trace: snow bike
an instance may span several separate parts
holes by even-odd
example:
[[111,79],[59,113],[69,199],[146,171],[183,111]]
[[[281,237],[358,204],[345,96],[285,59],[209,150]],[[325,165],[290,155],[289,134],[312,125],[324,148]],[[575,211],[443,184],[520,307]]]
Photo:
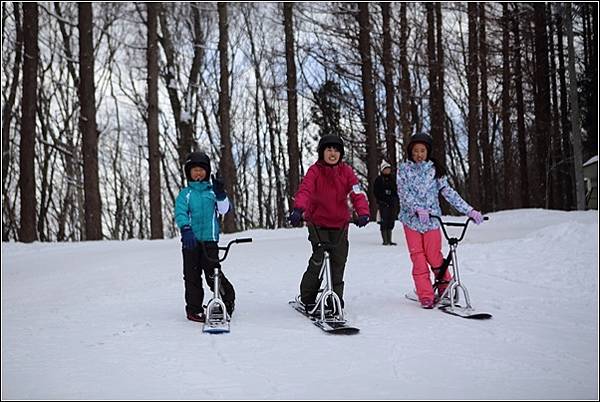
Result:
[[[467,289],[461,281],[456,250],[459,242],[463,240],[465,234],[468,226],[472,218],[468,218],[466,222],[462,223],[458,222],[443,222],[440,216],[430,215],[430,218],[436,219],[440,224],[443,233],[449,245],[449,252],[435,278],[434,291],[437,291],[441,285],[447,285],[445,291],[440,295],[436,303],[436,307],[446,313],[470,319],[488,319],[492,317],[491,314],[474,310],[471,304],[469,294]],[[450,237],[446,231],[446,227],[462,227],[462,231],[459,237]],[[447,283],[443,281],[446,271],[451,267],[452,279]],[[415,301],[419,301],[415,293],[408,293],[405,298]],[[461,305],[461,293],[464,300],[464,305]],[[488,220],[488,216],[483,219]]]
[[232,240],[225,246],[218,246],[218,251],[225,251],[223,256],[216,259],[209,258],[203,242],[200,242],[203,252],[207,259],[215,264],[213,278],[213,295],[206,307],[206,315],[205,322],[203,326],[203,332],[212,333],[222,333],[230,331],[230,327],[229,322],[231,318],[221,297],[220,292],[220,276],[221,272],[220,263],[226,259],[232,244],[252,242],[252,238],[240,238]]
[[318,230],[315,230],[318,242],[317,247],[323,249],[323,258],[319,277],[322,282],[322,286],[318,293],[318,296],[314,307],[308,311],[298,296],[289,303],[295,310],[312,320],[315,325],[327,333],[344,334],[354,334],[359,332],[359,328],[349,325],[344,317],[344,313],[339,296],[333,290],[333,286],[331,277],[330,254],[346,236],[348,229],[347,227],[340,234],[336,242],[325,242],[320,239]]

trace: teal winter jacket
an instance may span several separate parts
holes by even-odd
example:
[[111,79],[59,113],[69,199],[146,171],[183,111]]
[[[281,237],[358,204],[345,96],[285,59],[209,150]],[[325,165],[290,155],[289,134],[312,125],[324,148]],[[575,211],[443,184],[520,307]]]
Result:
[[202,241],[219,241],[220,225],[217,216],[218,211],[217,207],[217,203],[229,202],[226,197],[224,201],[217,201],[211,185],[208,181],[202,181],[200,182],[190,182],[187,187],[182,189],[176,199],[175,204],[175,222],[180,229],[186,225],[190,225],[197,240]]

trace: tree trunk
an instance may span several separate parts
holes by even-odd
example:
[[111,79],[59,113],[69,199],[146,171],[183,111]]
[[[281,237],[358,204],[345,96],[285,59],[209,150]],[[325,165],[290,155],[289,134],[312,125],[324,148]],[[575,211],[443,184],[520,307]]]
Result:
[[468,28],[469,32],[468,45],[468,64],[467,69],[468,91],[468,144],[469,166],[469,175],[468,180],[471,205],[481,205],[480,174],[480,159],[478,139],[479,129],[479,123],[478,68],[479,64],[478,59],[478,12],[476,4],[470,2],[468,5]]
[[444,154],[441,147],[440,140],[443,136],[441,124],[443,120],[442,114],[440,114],[437,71],[438,60],[436,54],[435,31],[436,33],[435,19],[434,2],[425,3],[427,19],[427,48],[429,92],[429,106],[430,134],[435,145],[430,156],[436,158],[441,164]]
[[[230,130],[230,99],[229,88],[228,41],[228,26],[227,3],[218,2],[219,28],[219,40],[218,44],[220,73],[219,108],[219,123],[221,142],[221,146],[220,173],[224,179],[225,183],[225,188],[234,207],[236,204],[235,189],[237,188]],[[237,231],[236,224],[235,215],[232,211],[224,216],[223,232],[230,233]]]
[[560,90],[560,95],[561,137],[563,165],[561,169],[562,186],[565,199],[565,209],[570,210],[575,207],[573,182],[574,184],[574,174],[572,158],[572,145],[570,139],[570,133],[571,129],[569,117],[568,92],[566,81],[566,71],[564,59],[563,24],[562,11],[556,14],[557,44],[558,62],[559,60],[558,70]]
[[519,15],[518,5],[515,2],[515,6],[513,21],[514,51],[515,79],[517,124],[520,182],[520,202],[519,207],[526,208],[530,206],[530,201],[529,197],[530,191],[528,173],[527,150],[526,139],[525,118],[523,88],[523,76],[521,58],[521,41],[518,15]]
[[551,178],[550,185],[551,189],[550,191],[551,197],[550,208],[555,209],[565,208],[564,197],[564,192],[562,188],[562,182],[560,176],[560,169],[563,164],[559,124],[558,93],[556,71],[556,64],[554,40],[554,26],[552,16],[552,6],[550,2],[547,5],[547,19],[549,30],[550,81],[551,85],[552,107],[552,124],[553,128],[551,142],[551,166],[550,170]]
[[367,148],[367,161],[368,197],[371,217],[375,217],[377,210],[374,194],[373,185],[378,174],[377,157],[377,134],[375,128],[375,110],[376,106],[373,82],[373,78],[370,37],[370,24],[369,3],[360,2],[359,7],[358,21],[360,29],[359,36],[359,50],[361,59],[362,85],[364,112],[364,119],[363,123],[365,128]]
[[535,175],[536,184],[533,193],[536,197],[536,206],[541,207],[548,207],[549,197],[547,193],[547,181],[549,168],[548,159],[549,140],[552,132],[549,81],[548,48],[548,41],[546,29],[545,7],[544,3],[534,3],[535,45],[535,59],[534,70],[535,90],[534,97],[535,131],[534,141],[536,158]]
[[38,45],[38,7],[37,2],[23,4],[24,60],[23,66],[22,109],[20,143],[20,160],[19,164],[20,172],[19,182],[20,196],[20,218],[19,241],[28,243],[36,240],[36,197],[34,149],[36,138],[37,73],[39,52]]
[[[511,183],[513,183],[512,136],[512,130],[510,120],[510,109],[511,105],[510,94],[510,85],[511,81],[510,66],[510,29],[509,24],[510,18],[509,14],[508,3],[502,3],[502,12],[502,58],[503,62],[502,69],[502,104],[501,108],[502,130],[503,160],[503,182],[504,196],[502,205],[504,209],[509,209],[513,208]],[[485,183],[492,183],[485,178]]]
[[78,15],[80,68],[79,99],[81,108],[79,120],[79,124],[82,135],[82,144],[84,179],[85,209],[85,232],[86,240],[102,240],[101,201],[99,187],[98,158],[98,132],[96,122],[95,87],[94,78],[94,59],[92,3],[78,3]]
[[148,31],[147,46],[147,54],[148,74],[147,78],[148,96],[148,113],[147,124],[148,146],[149,170],[149,186],[151,239],[163,239],[163,223],[162,216],[160,162],[161,158],[159,146],[158,92],[158,54],[157,31],[158,3],[147,3],[147,27]]
[[489,136],[489,116],[488,107],[489,101],[488,97],[487,74],[487,62],[488,52],[486,32],[486,2],[479,2],[479,37],[481,89],[481,119],[480,144],[483,156],[483,167],[481,180],[485,185],[481,186],[482,200],[482,206],[486,211],[490,211],[494,210],[493,204],[495,186],[492,177],[493,162],[492,161],[492,151]]
[[581,126],[579,104],[577,89],[577,80],[575,66],[575,56],[572,23],[571,3],[566,3],[565,16],[565,24],[568,47],[569,97],[571,105],[571,118],[572,126],[571,139],[573,144],[574,162],[574,169],[576,196],[576,202],[577,210],[586,210],[583,170],[581,131]]
[[255,123],[256,129],[255,133],[256,137],[256,154],[257,184],[257,201],[259,213],[259,218],[258,227],[262,229],[264,222],[264,211],[265,207],[263,203],[263,171],[263,164],[262,160],[264,157],[260,135],[260,110],[259,89],[256,85],[255,92]]
[[400,110],[402,134],[404,149],[409,144],[412,133],[411,114],[411,85],[407,59],[408,31],[408,24],[406,14],[407,9],[406,2],[402,2],[400,6],[400,41],[399,45],[400,51],[400,64],[401,74],[400,85],[401,97]]
[[[444,71],[445,67],[444,56],[444,48],[442,40],[442,27],[443,23],[440,2],[435,2],[435,9],[436,31],[436,56],[437,62],[434,67],[437,80],[437,98],[436,102],[437,112],[436,124],[438,125],[438,136],[435,140],[438,151],[437,155],[437,159],[441,166],[446,170],[447,165],[446,158],[448,148],[446,142],[446,115],[444,99]],[[450,206],[443,197],[440,199],[443,211],[448,211]],[[435,149],[433,154],[436,155]]]
[[288,179],[289,185],[288,195],[289,199],[289,206],[293,205],[293,197],[297,190],[299,185],[299,158],[298,135],[297,93],[297,85],[294,40],[293,15],[293,7],[294,3],[286,1],[283,5],[286,55],[287,80],[288,116],[287,143],[288,147],[289,165]]
[[391,19],[390,3],[382,1],[381,5],[383,22],[383,63],[386,98],[386,132],[385,136],[386,142],[386,160],[392,165],[394,172],[397,165],[396,140],[396,118],[394,102],[395,96],[393,77],[392,41],[390,31],[390,17]]

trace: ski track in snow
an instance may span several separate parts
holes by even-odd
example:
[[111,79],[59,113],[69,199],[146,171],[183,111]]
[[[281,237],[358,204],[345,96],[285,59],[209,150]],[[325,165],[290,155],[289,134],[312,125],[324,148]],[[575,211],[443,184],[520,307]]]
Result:
[[598,399],[598,212],[567,212],[532,209],[496,212],[481,226],[472,225],[457,249],[462,280],[468,289],[474,309],[490,312],[495,317],[486,321],[467,320],[434,310],[425,310],[403,297],[412,287],[411,266],[400,224],[393,230],[397,247],[382,247],[378,225],[350,229],[350,248],[345,278],[346,315],[350,323],[362,328],[358,336],[327,335],[286,304],[295,296],[310,253],[306,229],[254,230],[222,237],[221,245],[236,237],[253,237],[254,243],[234,245],[222,268],[237,290],[236,309],[229,334],[202,334],[201,325],[185,320],[180,240],[18,244],[2,243],[2,399],[505,399]]

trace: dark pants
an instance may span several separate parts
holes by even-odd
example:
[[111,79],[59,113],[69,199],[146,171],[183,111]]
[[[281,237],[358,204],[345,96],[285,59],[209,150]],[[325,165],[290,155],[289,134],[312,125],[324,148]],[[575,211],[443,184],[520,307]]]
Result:
[[334,249],[330,251],[330,259],[332,286],[334,291],[340,299],[343,306],[343,298],[344,284],[343,277],[348,254],[349,246],[347,233],[347,229],[329,229],[319,228],[309,225],[308,227],[309,235],[308,239],[311,243],[313,252],[308,262],[308,267],[302,278],[300,285],[300,296],[303,303],[306,304],[314,303],[321,285],[321,281],[319,277],[324,256],[324,250],[318,246],[319,238],[321,242],[328,242],[337,245]]
[[393,206],[384,206],[380,205],[379,207],[380,217],[381,219],[379,223],[381,230],[391,230],[394,228],[397,217],[398,211],[397,207]]
[[[194,249],[182,249],[183,257],[183,265],[186,311],[192,313],[198,313],[203,312],[203,308],[204,290],[202,280],[202,271],[204,271],[207,282],[212,292],[214,288],[214,266],[220,267],[218,260],[218,246],[216,242],[204,242],[206,254],[204,252],[199,242]],[[235,299],[235,292],[232,285],[220,270],[220,275],[219,279],[220,285],[220,295],[229,311],[229,306],[232,306]],[[210,258],[218,262],[211,261],[207,258],[207,254]]]

